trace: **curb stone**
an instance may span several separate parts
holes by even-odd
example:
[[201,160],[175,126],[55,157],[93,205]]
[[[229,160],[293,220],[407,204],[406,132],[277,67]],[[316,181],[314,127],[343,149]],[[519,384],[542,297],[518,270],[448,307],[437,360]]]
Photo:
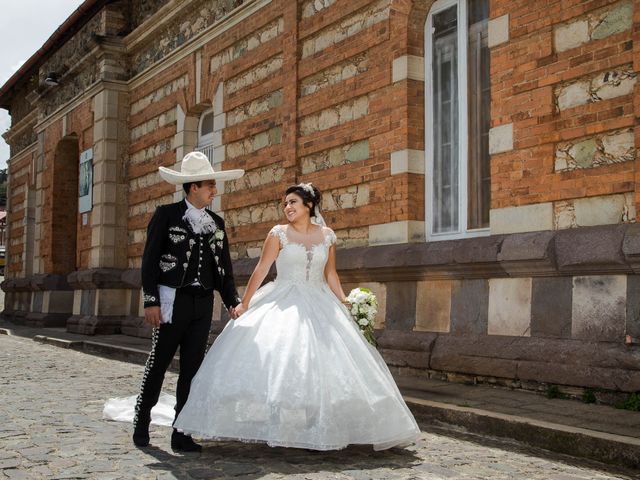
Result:
[[430,422],[439,422],[460,427],[473,433],[512,439],[534,447],[573,456],[636,469],[640,468],[640,439],[590,430],[513,415],[431,401],[406,394],[402,395],[413,413],[421,419]]

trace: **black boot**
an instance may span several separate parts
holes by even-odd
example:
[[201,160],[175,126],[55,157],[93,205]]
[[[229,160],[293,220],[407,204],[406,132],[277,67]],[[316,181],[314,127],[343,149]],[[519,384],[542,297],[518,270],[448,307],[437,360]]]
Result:
[[187,452],[200,452],[202,449],[201,445],[194,442],[191,436],[185,434],[174,429],[171,438],[171,446],[172,450],[176,451]]
[[150,438],[149,435],[149,429],[150,419],[144,419],[138,418],[134,426],[134,432],[132,437],[134,444],[138,447],[145,447],[149,445]]

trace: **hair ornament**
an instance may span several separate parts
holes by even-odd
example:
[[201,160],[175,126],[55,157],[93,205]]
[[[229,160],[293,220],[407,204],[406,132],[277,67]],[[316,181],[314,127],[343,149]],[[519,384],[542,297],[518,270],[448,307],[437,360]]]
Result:
[[315,194],[312,183],[310,182],[308,183],[302,183],[298,184],[299,187],[303,189],[308,193],[310,194],[312,198],[315,198]]

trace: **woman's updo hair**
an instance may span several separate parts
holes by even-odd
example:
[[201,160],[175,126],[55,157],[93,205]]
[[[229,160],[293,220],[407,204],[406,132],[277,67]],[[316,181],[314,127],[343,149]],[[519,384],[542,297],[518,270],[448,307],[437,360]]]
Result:
[[290,194],[294,193],[301,197],[305,205],[310,208],[310,216],[314,218],[316,206],[320,207],[322,198],[321,193],[318,188],[310,183],[302,183],[288,187],[285,193],[285,197]]

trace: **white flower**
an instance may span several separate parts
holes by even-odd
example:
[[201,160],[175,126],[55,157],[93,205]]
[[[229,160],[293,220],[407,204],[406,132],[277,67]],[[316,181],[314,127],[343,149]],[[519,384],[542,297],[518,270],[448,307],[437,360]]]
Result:
[[215,231],[214,236],[217,240],[223,240],[224,238],[224,231],[219,229]]
[[360,318],[357,323],[362,326],[366,326],[369,325],[369,320],[368,320],[364,318]]

